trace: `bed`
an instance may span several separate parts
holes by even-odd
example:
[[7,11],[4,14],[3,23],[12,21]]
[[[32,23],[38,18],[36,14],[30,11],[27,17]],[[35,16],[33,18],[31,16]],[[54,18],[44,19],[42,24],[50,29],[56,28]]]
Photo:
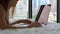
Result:
[[0,30],[0,34],[60,34],[60,23],[47,23],[49,24],[45,25],[42,24],[43,27],[39,27],[35,28],[36,27],[31,28],[19,29],[12,29]]

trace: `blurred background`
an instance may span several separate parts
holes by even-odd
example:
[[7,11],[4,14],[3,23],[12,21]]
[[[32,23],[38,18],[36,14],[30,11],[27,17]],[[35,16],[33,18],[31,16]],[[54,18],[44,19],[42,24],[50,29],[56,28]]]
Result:
[[[57,0],[32,0],[32,20],[35,20],[36,16],[38,12],[38,8],[40,5],[44,5],[51,4],[51,8],[48,20],[48,22],[55,23],[57,22]],[[14,18],[12,19],[28,19],[29,6],[29,0],[19,0],[16,5],[15,9]]]

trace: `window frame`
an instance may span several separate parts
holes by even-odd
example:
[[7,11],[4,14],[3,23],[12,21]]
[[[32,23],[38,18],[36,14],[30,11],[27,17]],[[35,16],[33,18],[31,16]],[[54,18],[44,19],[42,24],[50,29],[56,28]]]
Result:
[[29,8],[28,15],[29,13],[28,18],[30,18],[31,20],[32,16],[32,0],[29,0]]
[[57,23],[60,23],[60,0],[57,0]]

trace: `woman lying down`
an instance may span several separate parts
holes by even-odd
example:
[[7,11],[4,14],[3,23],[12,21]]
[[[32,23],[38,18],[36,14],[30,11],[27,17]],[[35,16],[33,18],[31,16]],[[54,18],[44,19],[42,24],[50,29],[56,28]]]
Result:
[[[2,29],[9,28],[7,29],[14,28],[27,28],[36,27],[40,27],[41,25],[41,24],[37,22],[33,22],[26,19],[24,20],[19,20],[11,24],[10,25],[8,19],[7,21],[7,16],[5,17],[4,9],[2,5],[0,3],[0,28],[4,28]],[[22,26],[24,27],[18,26],[12,26],[16,24],[22,24],[20,23],[29,24],[28,26]]]
[[[8,16],[9,16],[9,11],[8,12],[9,8],[11,8],[11,7],[15,7],[16,4],[18,0],[4,0],[2,1],[2,0],[0,0],[0,25],[1,27],[0,28],[31,28],[31,27],[41,27],[41,24],[37,21],[36,22],[33,22],[27,19],[20,20],[13,22],[12,24],[9,24],[9,21],[8,20],[9,20],[9,17]],[[16,24],[19,24],[19,25],[21,24],[26,26],[21,27],[21,26],[18,26]],[[8,1],[10,1],[8,2]],[[25,24],[26,24],[26,25]],[[15,25],[16,25],[16,26]]]
[[[13,29],[14,28],[15,29],[15,28],[32,28],[32,27],[40,27],[41,26],[41,24],[37,22],[32,22],[33,21],[27,20],[26,18],[25,20],[19,20],[11,24],[9,24],[10,22],[8,21],[8,19],[7,19],[8,16],[6,16],[6,13],[5,10],[2,4],[0,4],[0,29]],[[14,26],[15,24],[22,24],[23,25],[23,24],[28,24],[28,26],[22,26],[22,27],[21,26],[18,26],[16,25],[16,26]],[[22,23],[24,23],[22,24]]]
[[[33,22],[29,20],[25,19],[26,20],[19,20],[11,24],[9,24],[10,22],[8,20],[6,15],[5,14],[4,9],[0,3],[0,28],[2,29],[3,28],[4,29],[9,28],[7,29],[14,28],[27,28],[36,27],[40,27],[41,25],[41,24],[37,22]],[[19,24],[23,23],[27,25],[28,23],[28,26],[21,26],[23,27],[20,26],[16,26],[18,25],[14,26],[15,24]]]

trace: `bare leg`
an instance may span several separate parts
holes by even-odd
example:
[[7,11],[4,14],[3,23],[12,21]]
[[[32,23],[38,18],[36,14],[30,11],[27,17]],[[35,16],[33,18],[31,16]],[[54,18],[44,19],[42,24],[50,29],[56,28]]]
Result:
[[5,20],[4,9],[0,3],[0,28],[3,29],[7,27],[6,21]]
[[20,28],[18,29],[23,28],[27,28],[38,27],[42,27],[42,25],[40,23],[36,22],[35,23],[31,23],[29,26],[23,27],[11,26],[12,25],[8,26],[8,29],[15,29]]
[[32,22],[26,19],[22,20],[18,20],[15,22],[11,24],[9,25],[12,25],[22,23],[31,24]]
[[42,27],[42,26],[39,22],[36,22],[32,23],[28,26],[29,28],[34,27]]

